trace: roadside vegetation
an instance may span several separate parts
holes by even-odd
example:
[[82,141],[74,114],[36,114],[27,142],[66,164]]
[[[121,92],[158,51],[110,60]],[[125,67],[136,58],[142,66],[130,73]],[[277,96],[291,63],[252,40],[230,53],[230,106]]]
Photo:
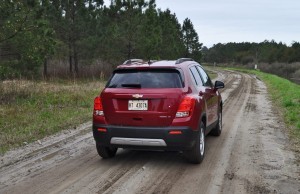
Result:
[[0,116],[0,153],[3,154],[8,150],[40,139],[48,135],[53,134],[64,129],[73,129],[80,124],[91,120],[92,114],[93,99],[100,91],[104,87],[104,82],[98,81],[50,81],[46,82],[42,81],[14,80],[9,81],[0,82]]
[[268,88],[268,91],[274,104],[278,107],[280,111],[283,115],[285,122],[289,130],[289,133],[298,146],[300,146],[300,85],[293,83],[286,79],[270,74],[254,70],[249,70],[237,68],[229,68],[231,69],[257,75],[259,78],[265,82]]
[[213,71],[207,70],[210,78],[211,78],[211,80],[215,79],[218,75],[216,75],[218,74]]
[[292,81],[299,84],[300,82],[300,43],[295,41],[291,45],[287,45],[281,42],[278,43],[273,40],[270,41],[266,40],[259,43],[250,42],[234,43],[219,43],[214,45],[210,48],[204,47],[202,49],[202,55],[203,53],[202,61],[205,63],[214,64],[218,66],[236,67],[240,67],[245,68],[254,69],[255,64],[259,64],[258,68],[263,72],[274,74]]
[[183,57],[190,57],[199,61],[202,55],[201,50],[202,45],[191,20],[187,17],[181,24],[178,20],[175,13],[168,9],[164,10],[157,8],[155,0],[112,0],[109,5],[105,5],[103,0],[75,0],[71,1],[43,0],[20,1],[14,0],[0,2],[0,80],[23,77],[32,78],[61,76],[62,71],[55,68],[59,65],[65,72],[63,76],[90,77],[99,75],[99,71],[91,71],[87,75],[85,70],[95,66],[101,67],[101,73],[108,78],[115,65],[122,63],[129,58],[154,59],[175,59]]

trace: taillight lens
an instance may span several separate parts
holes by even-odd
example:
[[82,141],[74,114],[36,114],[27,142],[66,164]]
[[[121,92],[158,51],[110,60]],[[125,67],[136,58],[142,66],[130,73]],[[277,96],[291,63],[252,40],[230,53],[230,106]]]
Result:
[[94,115],[99,116],[104,116],[103,108],[102,103],[101,96],[100,98],[99,96],[95,98],[94,101]]
[[176,116],[178,118],[189,117],[192,113],[194,109],[195,103],[195,98],[188,96],[186,96],[181,102],[177,111]]

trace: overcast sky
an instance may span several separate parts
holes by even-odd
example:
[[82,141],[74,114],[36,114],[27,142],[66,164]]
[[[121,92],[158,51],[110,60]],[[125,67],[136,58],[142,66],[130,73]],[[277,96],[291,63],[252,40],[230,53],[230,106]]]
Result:
[[190,18],[199,36],[199,40],[205,46],[211,47],[214,44],[232,42],[261,42],[265,40],[274,40],[277,42],[282,42],[290,46],[293,41],[300,42],[300,0],[156,0],[157,8],[164,10],[168,8],[174,13],[175,13],[181,25],[186,17]]

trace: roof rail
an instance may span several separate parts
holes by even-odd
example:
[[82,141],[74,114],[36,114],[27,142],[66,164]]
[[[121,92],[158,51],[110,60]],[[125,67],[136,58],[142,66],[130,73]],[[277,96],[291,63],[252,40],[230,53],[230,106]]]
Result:
[[125,65],[126,64],[138,63],[142,63],[145,62],[141,59],[128,59],[130,60],[126,60],[123,64]]
[[190,61],[195,61],[191,58],[181,58],[177,59],[175,64],[179,64],[183,62]]

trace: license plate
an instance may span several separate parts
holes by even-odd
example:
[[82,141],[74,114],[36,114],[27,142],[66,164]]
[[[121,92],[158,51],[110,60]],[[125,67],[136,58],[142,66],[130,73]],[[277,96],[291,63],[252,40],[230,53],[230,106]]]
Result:
[[128,103],[128,110],[148,110],[148,100],[129,100]]

